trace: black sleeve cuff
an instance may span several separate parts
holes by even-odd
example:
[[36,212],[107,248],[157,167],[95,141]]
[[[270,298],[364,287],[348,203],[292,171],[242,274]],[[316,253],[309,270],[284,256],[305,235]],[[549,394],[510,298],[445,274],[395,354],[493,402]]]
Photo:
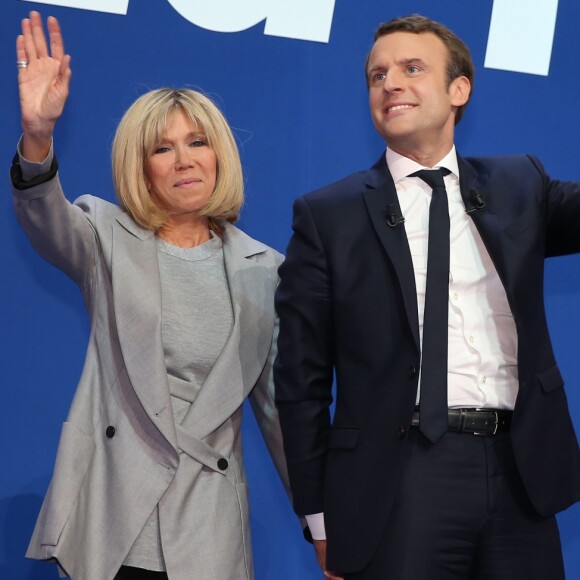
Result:
[[26,181],[23,180],[21,167],[18,154],[16,154],[13,159],[10,171],[10,175],[13,187],[18,190],[25,190],[40,185],[49,181],[55,177],[58,171],[58,163],[55,155],[53,158],[49,171],[38,176],[30,180]]

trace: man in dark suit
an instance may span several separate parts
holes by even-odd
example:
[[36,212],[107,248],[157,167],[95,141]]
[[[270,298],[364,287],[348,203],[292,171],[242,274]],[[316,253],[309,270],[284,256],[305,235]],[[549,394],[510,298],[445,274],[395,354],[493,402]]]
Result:
[[[461,158],[454,149],[454,129],[470,97],[474,67],[465,44],[442,24],[413,15],[380,25],[366,65],[370,107],[375,127],[387,142],[387,150],[373,167],[296,200],[292,236],[281,272],[276,306],[280,317],[279,354],[275,368],[278,403],[296,512],[307,517],[320,564],[327,578],[358,580],[534,579],[553,580],[564,577],[559,535],[554,514],[580,499],[580,453],[547,329],[543,301],[544,258],[580,251],[580,184],[552,181],[535,157]],[[336,409],[331,423],[332,376],[336,376]]]

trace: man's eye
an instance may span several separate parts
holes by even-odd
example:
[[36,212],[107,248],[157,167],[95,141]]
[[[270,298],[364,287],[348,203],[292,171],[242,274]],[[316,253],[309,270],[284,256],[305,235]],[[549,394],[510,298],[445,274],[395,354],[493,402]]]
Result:
[[413,74],[420,71],[419,67],[412,65],[407,68],[408,72]]
[[372,80],[375,82],[379,82],[384,80],[386,76],[385,73],[381,72],[380,73],[376,73],[372,76]]

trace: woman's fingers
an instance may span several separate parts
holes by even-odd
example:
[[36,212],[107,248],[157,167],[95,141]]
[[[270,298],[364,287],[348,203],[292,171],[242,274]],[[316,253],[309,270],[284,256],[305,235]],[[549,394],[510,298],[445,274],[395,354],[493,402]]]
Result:
[[64,48],[64,44],[60,27],[58,20],[55,17],[49,16],[47,20],[48,32],[49,30],[51,56],[61,62],[65,55]]
[[49,16],[47,22],[50,40],[50,55],[40,13],[31,10],[29,17],[22,20],[22,41],[17,40],[17,46],[18,60],[27,60],[30,62],[39,58],[50,57],[60,61],[64,58],[64,45],[60,26],[56,18]]
[[48,56],[48,50],[45,33],[44,34],[42,19],[39,12],[33,11],[30,14],[30,20],[32,33],[32,37],[34,42],[37,57],[42,58]]
[[28,61],[24,45],[24,39],[23,35],[18,35],[16,41],[16,60],[19,61]]
[[24,47],[26,55],[26,58],[29,62],[37,59],[37,54],[32,32],[31,20],[28,18],[22,19],[22,33],[24,40]]
[[66,90],[68,94],[68,83],[72,72],[70,68],[70,62],[71,58],[70,55],[65,55],[61,61],[60,66],[59,74],[60,76],[66,84]]

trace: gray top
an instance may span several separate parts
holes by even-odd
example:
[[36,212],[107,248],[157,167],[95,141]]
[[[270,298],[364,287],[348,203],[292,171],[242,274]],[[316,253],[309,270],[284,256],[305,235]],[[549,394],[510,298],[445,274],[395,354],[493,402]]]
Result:
[[[157,237],[157,243],[162,295],[162,336],[175,423],[181,423],[223,348],[233,326],[233,314],[225,270],[222,243],[221,239],[212,232],[212,238],[204,244],[191,248],[175,247]],[[130,551],[124,564],[156,571],[165,571],[159,526],[159,517],[157,506]]]

